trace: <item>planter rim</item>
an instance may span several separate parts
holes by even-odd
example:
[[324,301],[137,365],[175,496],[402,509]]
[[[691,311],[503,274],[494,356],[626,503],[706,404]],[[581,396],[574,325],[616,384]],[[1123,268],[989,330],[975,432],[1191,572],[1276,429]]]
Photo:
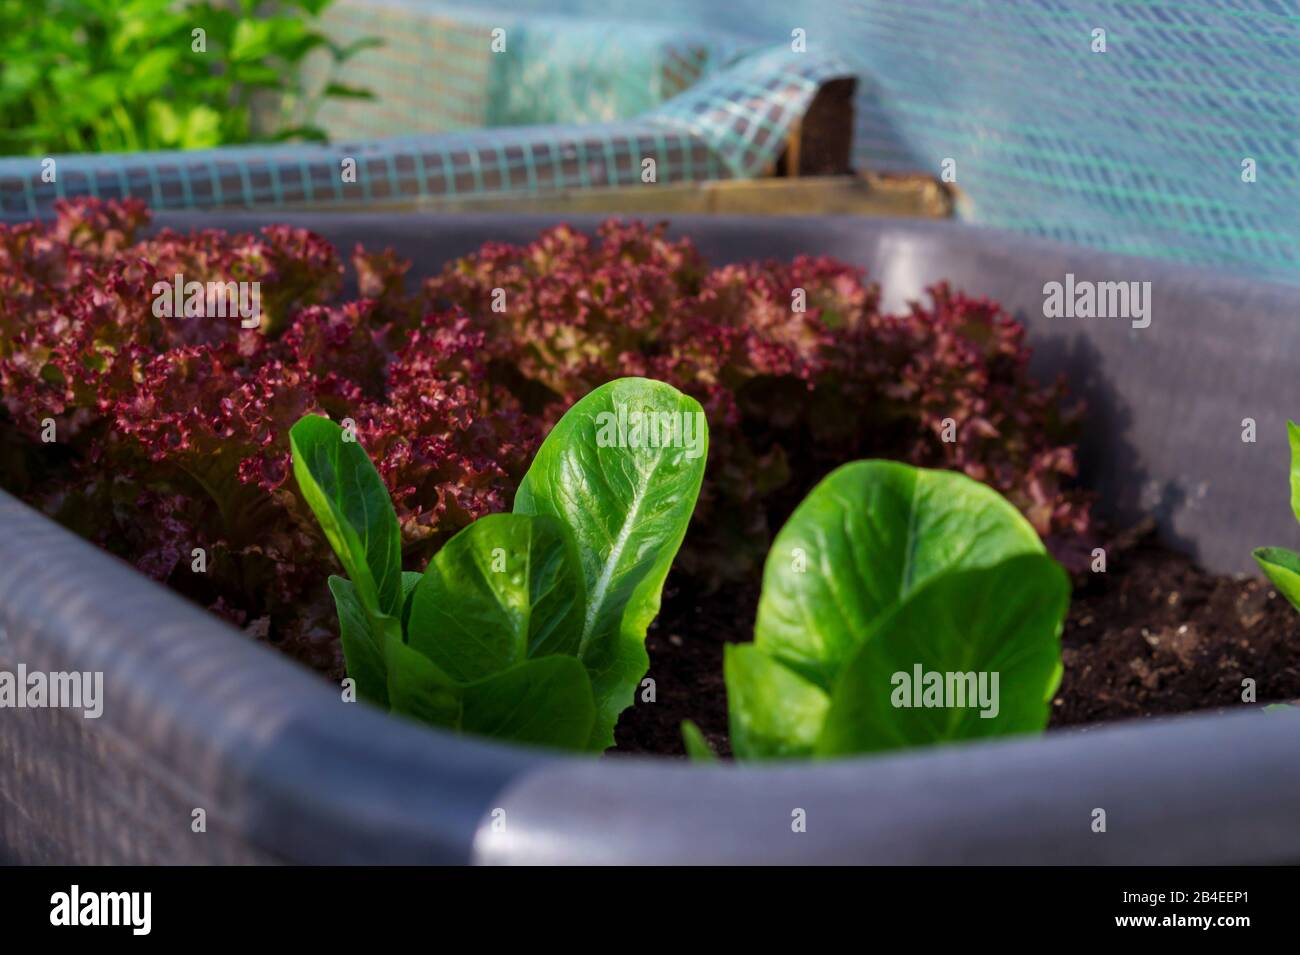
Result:
[[[558,756],[420,727],[362,704],[343,703],[336,687],[240,633],[0,491],[0,602],[6,634],[0,661],[47,669],[106,670],[104,713],[81,731],[128,743],[134,758],[171,768],[204,798],[212,825],[255,848],[265,861],[317,862],[730,863],[1279,863],[1300,861],[1299,711],[1196,716],[804,765],[695,766],[674,759]],[[84,752],[74,749],[49,755],[72,778],[85,776]],[[71,814],[95,811],[88,793],[64,807]],[[1107,832],[1092,833],[1093,810],[1106,809]],[[790,830],[795,809],[806,812],[807,831]],[[8,800],[24,798],[21,788],[0,793]]]

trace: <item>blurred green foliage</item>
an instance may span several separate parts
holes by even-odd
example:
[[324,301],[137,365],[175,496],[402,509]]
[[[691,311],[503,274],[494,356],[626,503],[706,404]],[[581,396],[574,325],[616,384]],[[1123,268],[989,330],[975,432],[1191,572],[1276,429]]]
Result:
[[[332,81],[340,66],[359,50],[380,44],[369,37],[340,48],[316,28],[319,15],[333,0],[29,0],[0,0],[0,154],[46,155],[65,152],[194,149],[266,139],[326,139],[313,120],[321,100],[333,97],[371,98],[369,93]],[[310,54],[328,59],[327,79],[308,91],[302,64]],[[268,123],[254,122],[255,102],[279,111]],[[264,125],[273,132],[258,134]]]

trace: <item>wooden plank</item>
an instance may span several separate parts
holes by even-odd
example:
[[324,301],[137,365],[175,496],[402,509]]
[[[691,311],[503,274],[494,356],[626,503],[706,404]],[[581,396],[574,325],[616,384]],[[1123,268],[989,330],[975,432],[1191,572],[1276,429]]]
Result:
[[640,215],[685,214],[820,215],[839,214],[869,216],[951,218],[959,195],[953,187],[927,175],[888,175],[867,173],[850,176],[829,176],[715,181],[679,184],[649,184],[602,189],[566,190],[528,195],[410,197],[392,201],[357,203],[333,203],[295,207],[342,211],[408,211],[635,214]]

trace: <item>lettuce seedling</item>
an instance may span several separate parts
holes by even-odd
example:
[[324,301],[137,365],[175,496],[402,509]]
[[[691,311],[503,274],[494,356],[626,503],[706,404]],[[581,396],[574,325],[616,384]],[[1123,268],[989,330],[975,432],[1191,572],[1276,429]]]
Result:
[[709,762],[714,762],[718,759],[715,753],[699,728],[692,720],[687,719],[682,722],[681,727],[685,749],[688,757],[696,761]]
[[291,429],[294,470],[300,488],[349,577],[331,577],[347,668],[361,698],[439,726],[519,741],[579,750],[602,750],[613,744],[613,727],[648,668],[645,631],[658,612],[663,584],[686,530],[703,478],[708,431],[697,402],[662,382],[627,377],[597,388],[570,409],[543,442],[515,497],[514,513],[482,517],[452,537],[421,574],[402,573],[398,521],[383,483],[364,450],[337,425],[319,416],[306,416]]
[[[1294,607],[1300,610],[1300,554],[1282,547],[1262,547],[1253,550],[1253,557],[1268,578]],[[1294,516],[1300,522],[1300,428],[1294,421],[1288,421],[1288,436],[1291,455],[1290,477],[1291,505]]]
[[[766,563],[753,643],[725,647],[724,658],[732,748],[738,759],[825,757],[1043,729],[1062,673],[1059,638],[1069,599],[1069,580],[1048,555],[1031,525],[997,492],[958,473],[875,460],[850,463],[829,474],[802,502],[776,538]],[[696,733],[690,744],[698,754],[702,741]]]

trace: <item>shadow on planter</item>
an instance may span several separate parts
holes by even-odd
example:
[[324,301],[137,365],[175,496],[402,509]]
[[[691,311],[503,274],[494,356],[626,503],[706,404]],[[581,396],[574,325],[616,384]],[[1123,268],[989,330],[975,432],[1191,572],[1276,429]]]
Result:
[[[1201,863],[1300,862],[1300,711],[1199,716],[813,765],[700,767],[644,759],[565,759],[435,732],[363,706],[343,705],[335,689],[0,492],[0,669],[104,672],[103,714],[92,720],[71,709],[0,709],[0,861],[89,863],[286,862],[762,862]],[[707,219],[674,222],[713,262],[826,253],[863,266],[882,283],[891,309],[938,279],[999,301],[1029,327],[1039,376],[1064,372],[1091,408],[1081,456],[1101,514],[1121,522],[1153,513],[1165,540],[1221,573],[1251,569],[1248,552],[1259,543],[1300,545],[1287,502],[1286,418],[1300,412],[1300,381],[1289,357],[1300,353],[1300,291],[938,222],[841,219]],[[423,275],[488,240],[527,242],[554,217],[276,216],[315,229],[340,246],[395,247]],[[1135,328],[1125,319],[1044,318],[1044,284],[1075,280],[1151,282],[1150,327]],[[256,229],[269,220],[259,216],[159,216],[157,225]],[[1243,418],[1255,419],[1258,444],[1241,441]],[[1094,809],[1106,810],[1107,832],[1092,832]],[[806,832],[791,831],[796,809],[806,814]],[[572,224],[590,230],[597,220],[575,216]]]

